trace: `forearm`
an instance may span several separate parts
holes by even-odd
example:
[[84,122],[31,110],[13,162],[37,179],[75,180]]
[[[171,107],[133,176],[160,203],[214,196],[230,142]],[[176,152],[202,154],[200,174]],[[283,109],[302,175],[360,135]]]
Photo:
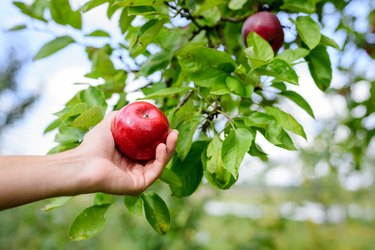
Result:
[[83,175],[84,171],[77,171],[84,162],[73,150],[68,152],[46,156],[6,156],[0,158],[0,210],[21,205],[35,201],[57,196],[73,195],[77,194],[77,190],[83,190],[82,186],[86,181]]

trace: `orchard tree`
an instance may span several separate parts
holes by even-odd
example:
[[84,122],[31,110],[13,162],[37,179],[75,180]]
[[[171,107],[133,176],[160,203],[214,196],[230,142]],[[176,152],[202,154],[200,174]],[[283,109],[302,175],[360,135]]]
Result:
[[[144,99],[154,102],[167,116],[171,127],[179,130],[179,139],[176,153],[160,179],[170,190],[170,195],[183,198],[194,194],[204,180],[217,189],[228,189],[238,181],[240,167],[246,154],[267,161],[267,154],[259,144],[259,136],[263,137],[275,146],[288,150],[296,150],[295,137],[307,138],[304,128],[280,103],[288,99],[314,119],[314,113],[309,103],[295,89],[300,83],[300,77],[295,68],[295,64],[306,64],[316,87],[323,91],[330,90],[333,69],[328,48],[340,55],[352,47],[370,50],[372,39],[352,28],[356,20],[346,13],[349,2],[341,0],[326,1],[306,0],[265,0],[261,1],[227,0],[89,0],[77,9],[73,9],[68,0],[35,0],[30,3],[14,2],[21,12],[37,22],[47,25],[53,23],[66,28],[66,34],[60,35],[47,42],[34,56],[34,60],[41,60],[75,43],[84,48],[91,63],[91,69],[84,77],[97,79],[97,84],[87,84],[87,88],[76,93],[56,115],[56,119],[44,132],[56,131],[55,141],[58,145],[48,153],[55,153],[73,148],[80,144],[85,133],[103,119],[106,112],[120,109],[130,101],[130,92],[125,91],[125,87],[130,86],[133,92],[142,93]],[[100,193],[95,195],[94,204],[80,213],[70,226],[70,237],[76,241],[94,236],[103,229],[108,209],[116,200],[123,199],[126,206],[130,211],[143,210],[148,221],[157,232],[164,234],[169,231],[171,220],[167,204],[157,192],[147,191],[136,197],[130,196],[121,197]],[[106,14],[116,25],[105,30],[100,29],[86,33],[84,19],[86,13],[98,7],[106,9]],[[327,8],[339,16],[333,30],[344,33],[342,48],[332,39],[321,32],[327,24],[325,18]],[[70,197],[52,199],[45,209],[49,210],[63,205]],[[123,36],[117,42],[110,29],[118,29]],[[20,24],[10,29],[15,30],[31,28],[29,24]],[[91,44],[96,39],[107,42],[98,47]],[[372,1],[363,1],[373,8]]]

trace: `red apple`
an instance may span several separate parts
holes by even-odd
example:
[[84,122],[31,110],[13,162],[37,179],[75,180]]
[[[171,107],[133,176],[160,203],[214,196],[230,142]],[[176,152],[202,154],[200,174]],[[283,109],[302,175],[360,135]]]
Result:
[[168,120],[162,111],[152,104],[144,101],[137,101],[129,104],[121,109],[116,115],[112,125],[112,132],[117,148],[126,156],[134,160],[141,161],[148,161],[155,158],[156,147],[161,143],[165,143],[170,130],[170,126]]
[[261,11],[247,18],[243,25],[242,30],[242,37],[245,44],[247,47],[247,40],[246,42],[247,37],[250,32],[255,32],[264,39],[269,42],[272,47],[273,51],[276,53],[280,48],[283,44],[284,40],[284,33],[280,22],[276,15],[270,12],[266,11]]

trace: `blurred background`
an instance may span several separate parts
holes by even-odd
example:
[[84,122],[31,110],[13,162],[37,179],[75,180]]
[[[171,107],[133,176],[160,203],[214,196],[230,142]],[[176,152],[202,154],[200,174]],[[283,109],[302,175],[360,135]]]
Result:
[[[155,233],[144,217],[129,214],[120,200],[111,206],[107,224],[103,232],[94,238],[80,242],[70,241],[68,235],[69,222],[93,200],[92,194],[78,197],[59,209],[47,212],[42,210],[47,200],[0,212],[0,249],[220,249],[375,249],[375,196],[374,181],[375,87],[375,35],[374,0],[343,2],[342,8],[330,3],[324,4],[323,33],[335,39],[343,51],[328,49],[334,66],[332,88],[324,94],[315,87],[304,64],[297,65],[301,84],[296,90],[309,101],[316,116],[315,121],[286,101],[284,105],[306,129],[308,141],[301,141],[296,137],[299,152],[291,152],[275,147],[264,141],[262,145],[269,156],[269,161],[265,162],[257,158],[245,158],[237,185],[226,191],[217,191],[203,183],[196,194],[187,199],[176,199],[168,196],[169,192],[165,186],[156,184],[153,188],[165,194],[173,221],[171,232],[164,236]],[[10,27],[30,21],[15,8],[10,0],[2,0],[0,7],[0,154],[46,154],[54,144],[54,134],[43,134],[44,129],[54,118],[53,113],[61,109],[65,103],[81,86],[73,83],[89,82],[82,76],[89,71],[90,65],[82,48],[75,44],[43,60],[32,62],[32,57],[44,43],[60,32],[58,26],[47,28],[32,24],[34,28],[15,32],[8,31]],[[97,27],[107,27],[113,25],[113,21],[98,18],[103,10],[96,8],[84,15],[85,29],[92,30]],[[85,1],[72,1],[72,6],[79,7]],[[281,13],[279,18],[288,18]],[[115,28],[112,35],[116,37]]]

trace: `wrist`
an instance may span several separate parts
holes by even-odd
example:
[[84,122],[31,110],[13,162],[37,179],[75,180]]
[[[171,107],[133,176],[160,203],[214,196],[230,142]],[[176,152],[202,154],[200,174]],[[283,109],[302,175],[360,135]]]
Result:
[[77,195],[90,192],[90,179],[86,171],[86,165],[87,159],[79,152],[78,148],[60,153],[54,155],[50,155],[46,156],[49,167],[50,171],[51,181],[56,182],[51,184],[52,188],[51,196],[70,196]]
[[106,167],[108,163],[106,160],[101,158],[96,154],[84,147],[80,146],[76,148],[62,153],[58,156],[62,162],[67,161],[61,165],[66,165],[66,175],[71,177],[71,183],[66,187],[68,187],[65,192],[69,195],[76,195],[90,193],[101,192],[104,190],[105,184],[107,180],[108,171],[106,171]]
[[89,191],[84,188],[88,186],[87,178],[85,172],[82,168],[84,165],[84,160],[75,149],[67,152],[52,155],[42,156],[5,156],[0,159],[0,210],[48,198],[60,196],[70,196],[79,194]]

